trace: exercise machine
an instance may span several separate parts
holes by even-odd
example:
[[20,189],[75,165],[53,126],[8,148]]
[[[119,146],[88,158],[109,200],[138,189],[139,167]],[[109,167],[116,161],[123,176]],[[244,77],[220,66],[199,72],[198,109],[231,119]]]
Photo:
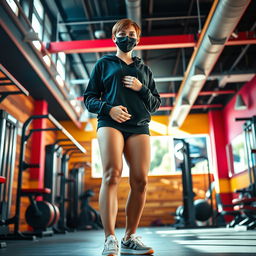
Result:
[[73,154],[77,153],[84,154],[76,144],[70,144],[64,143],[69,140],[64,139],[60,139],[53,144],[46,146],[46,153],[45,166],[46,170],[44,179],[45,185],[51,189],[51,193],[44,196],[44,200],[49,202],[58,206],[60,215],[58,222],[53,226],[53,231],[56,233],[65,233],[69,231],[73,231],[75,229],[71,225],[67,225],[67,210],[70,203],[73,203],[74,198],[70,198],[68,194],[68,185],[70,186],[74,184],[74,179],[71,177],[69,177],[69,161]]
[[69,202],[68,200],[67,219],[67,226],[72,229],[77,229],[78,227],[78,220],[80,212],[80,200],[84,191],[84,184],[83,180],[84,176],[84,169],[85,168],[82,167],[78,168],[72,168],[69,172],[69,180],[70,180],[68,188],[68,194]]
[[[12,116],[3,110],[0,110],[0,184],[1,182],[0,189],[0,236],[3,236],[9,233],[9,228],[6,222],[9,218],[11,209],[12,201],[12,195],[13,179],[15,166],[16,152],[17,134],[19,122]],[[4,247],[4,242],[0,245]]]
[[[212,190],[209,196],[211,202],[209,205],[208,200],[204,199],[200,199],[194,200],[195,194],[193,191],[193,187],[191,170],[192,166],[192,159],[203,158],[201,157],[192,158],[190,155],[190,151],[189,144],[184,139],[175,139],[177,143],[176,144],[174,149],[176,158],[180,160],[180,166],[182,173],[183,198],[183,205],[179,206],[176,210],[175,217],[177,222],[173,225],[177,228],[191,228],[198,227],[197,222],[204,222],[210,219],[213,215]],[[210,178],[208,158],[207,160],[208,169],[209,187],[210,185]]]
[[[22,180],[24,171],[29,168],[38,167],[38,164],[30,164],[25,162],[25,156],[26,144],[33,132],[54,131],[61,131],[81,152],[85,153],[86,151],[60,124],[52,115],[49,114],[45,115],[38,115],[29,117],[24,123],[22,127],[19,163],[18,176],[16,199],[15,215],[11,218],[7,219],[5,223],[8,225],[10,224],[14,224],[14,229],[13,233],[9,233],[5,237],[5,239],[25,239],[34,240],[37,236],[52,235],[53,231],[47,228],[54,224],[57,220],[58,214],[56,210],[57,208],[51,204],[45,203],[37,203],[40,202],[36,200],[39,196],[42,197],[46,195],[51,193],[51,189],[46,187],[44,188],[30,188],[26,189],[22,188]],[[33,232],[20,232],[20,225],[21,197],[27,197],[30,199],[31,205],[28,207],[26,217],[27,222],[31,224],[36,223]],[[55,127],[55,128],[28,129],[32,121],[38,119],[42,119],[44,118],[48,119]],[[39,221],[41,224],[37,225]]]

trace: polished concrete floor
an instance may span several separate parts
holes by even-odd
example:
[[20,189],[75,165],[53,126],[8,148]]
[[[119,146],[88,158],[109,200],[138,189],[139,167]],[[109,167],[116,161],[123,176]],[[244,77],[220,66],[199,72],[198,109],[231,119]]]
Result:
[[[140,228],[136,234],[143,236],[143,241],[154,248],[155,252],[154,256],[190,256],[207,255],[226,256],[237,255],[241,256],[248,255],[256,255],[256,231],[236,231],[232,229],[219,228],[205,229],[189,229],[177,230],[167,227],[153,228]],[[104,239],[102,230],[98,231],[79,231],[71,233],[41,238],[36,241],[7,241],[7,248],[0,249],[0,255],[17,256],[62,256],[66,255],[71,256],[101,256],[101,252],[103,247],[103,241]],[[123,229],[117,229],[117,236],[120,241],[124,231]]]

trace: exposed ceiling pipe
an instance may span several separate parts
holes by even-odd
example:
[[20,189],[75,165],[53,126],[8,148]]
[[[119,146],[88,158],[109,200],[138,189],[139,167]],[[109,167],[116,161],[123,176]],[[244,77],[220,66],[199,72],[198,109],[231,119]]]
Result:
[[127,15],[128,18],[133,20],[134,21],[140,26],[141,26],[141,0],[125,0],[126,5]]
[[[91,19],[91,15],[90,14],[88,4],[90,4],[86,1],[82,0],[82,4],[84,13],[86,17],[86,18],[90,20]],[[88,28],[90,36],[93,39],[95,39],[94,31],[93,26],[92,24],[88,24]],[[100,54],[96,52],[95,54],[96,56],[97,61],[100,57]]]
[[[141,0],[125,0],[127,13],[127,18],[128,18],[134,21],[141,27]],[[143,56],[142,55],[141,51],[136,51],[136,55],[139,57]]]
[[[195,70],[198,68],[204,72],[206,78],[207,78],[214,66],[224,48],[226,42],[229,38],[249,4],[251,0],[223,0],[221,1],[215,0],[206,21],[199,40],[198,45],[195,49],[191,58],[183,80],[180,87],[175,103],[174,109],[172,110],[170,118],[170,125],[180,127],[186,118],[204,84],[206,79],[199,81],[193,81],[192,78],[195,73]],[[185,105],[181,103],[185,100],[190,103]]]

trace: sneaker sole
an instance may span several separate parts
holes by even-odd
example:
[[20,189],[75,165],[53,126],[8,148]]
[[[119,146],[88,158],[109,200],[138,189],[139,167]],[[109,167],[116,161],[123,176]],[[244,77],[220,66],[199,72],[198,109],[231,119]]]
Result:
[[127,249],[122,249],[120,253],[120,254],[125,255],[149,255],[154,254],[154,250],[148,250],[147,251],[143,250],[145,251],[141,250],[142,251]]

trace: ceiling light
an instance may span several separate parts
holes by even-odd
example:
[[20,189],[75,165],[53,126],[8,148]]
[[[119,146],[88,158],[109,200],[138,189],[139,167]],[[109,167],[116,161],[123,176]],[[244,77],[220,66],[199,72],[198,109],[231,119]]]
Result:
[[46,65],[50,67],[51,65],[51,60],[49,56],[48,55],[44,55],[46,56],[43,56],[43,59],[46,64]]
[[75,108],[76,112],[80,113],[79,112],[81,111],[81,107],[80,106],[76,106]]
[[238,34],[234,32],[232,32],[231,36],[234,38],[238,38]]
[[72,99],[70,102],[72,106],[76,106],[77,102],[75,99]]
[[64,86],[64,82],[60,75],[56,75],[56,78],[55,76],[57,83],[58,81],[58,83],[62,88]]
[[96,30],[94,33],[94,34],[96,38],[97,39],[101,39],[106,38],[106,32],[103,30]]
[[236,94],[235,106],[235,110],[243,110],[247,109],[247,106],[244,101],[241,95],[242,94],[238,94],[237,96]]
[[32,43],[38,51],[41,51],[42,47],[41,43],[39,42],[41,41],[32,41]]
[[192,81],[201,81],[206,79],[206,76],[204,70],[200,68],[197,66],[195,66],[194,71],[194,73],[191,78]]

